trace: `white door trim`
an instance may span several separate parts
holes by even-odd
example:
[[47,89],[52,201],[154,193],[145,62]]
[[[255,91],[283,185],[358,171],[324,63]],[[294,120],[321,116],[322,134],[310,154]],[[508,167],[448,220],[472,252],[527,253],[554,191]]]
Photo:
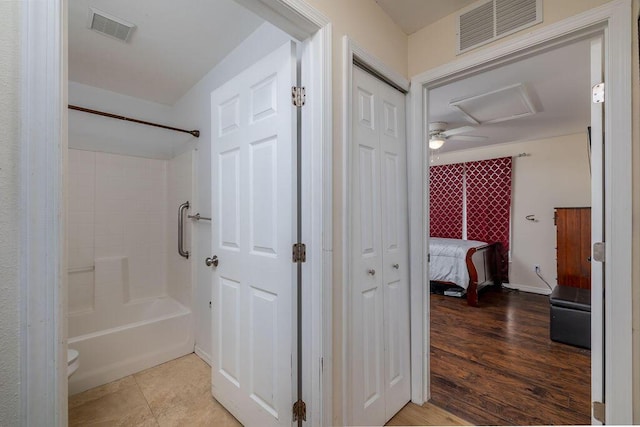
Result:
[[[342,300],[341,315],[342,321],[340,327],[342,337],[341,370],[343,379],[341,392],[343,404],[342,419],[342,425],[352,425],[351,376],[347,373],[351,362],[350,347],[351,315],[351,295],[349,286],[351,274],[350,264],[351,260],[351,234],[350,220],[352,211],[351,192],[352,185],[351,174],[351,148],[353,131],[352,126],[352,85],[354,60],[358,61],[404,90],[408,92],[410,82],[360,46],[352,39],[345,35],[343,39],[343,101],[342,105],[343,135],[342,155],[343,159],[342,172],[342,207],[341,218],[343,226],[342,241]],[[414,375],[414,365],[412,360],[411,366],[412,388]],[[410,117],[408,109],[405,116]]]
[[[22,158],[21,169],[23,202],[21,270],[21,328],[23,363],[21,368],[22,384],[22,424],[66,426],[67,421],[66,328],[66,291],[64,221],[66,211],[64,187],[67,140],[67,18],[67,0],[50,0],[45,2],[23,2],[21,30],[22,36]],[[261,9],[271,17],[264,17],[297,38],[311,40],[306,54],[313,70],[308,77],[307,107],[311,125],[304,131],[309,150],[304,154],[309,165],[307,181],[312,189],[304,188],[310,195],[312,218],[303,231],[308,257],[303,271],[313,295],[304,303],[311,358],[306,364],[311,366],[305,379],[309,422],[313,425],[330,424],[332,413],[331,398],[332,302],[332,134],[331,25],[329,20],[302,0],[237,0],[254,11]]]
[[[590,103],[590,135],[591,157],[591,242],[604,241],[604,189],[602,183],[604,179],[603,160],[604,156],[603,121],[603,104]],[[604,332],[603,328],[604,304],[603,298],[604,264],[596,262],[591,264],[591,395],[592,401],[604,402]],[[602,82],[604,74],[603,59],[603,37],[593,37],[590,41],[590,87]],[[602,422],[592,417],[592,425],[601,425]]]
[[[605,140],[610,142],[605,146],[605,216],[608,220],[604,230],[607,237],[605,272],[605,344],[605,378],[606,424],[632,424],[632,270],[632,180],[631,60],[632,26],[631,0],[615,0],[606,4],[487,49],[466,55],[459,59],[416,76],[411,81],[412,123],[410,128],[409,146],[415,155],[409,155],[410,181],[410,235],[423,235],[424,239],[411,241],[411,282],[422,284],[420,298],[412,295],[412,324],[419,321],[423,330],[412,336],[412,358],[424,357],[421,393],[416,397],[425,402],[430,396],[429,341],[428,266],[425,262],[428,245],[428,151],[424,142],[428,133],[427,125],[428,88],[478,71],[489,66],[512,60],[519,55],[534,52],[547,44],[605,31],[606,100],[605,105]],[[414,209],[418,203],[423,208]]]
[[21,178],[21,245],[20,262],[21,328],[21,425],[67,426],[66,295],[65,193],[67,137],[66,0],[51,0],[44,2],[22,2],[21,40],[22,60],[21,99],[22,103],[21,150],[20,174]]

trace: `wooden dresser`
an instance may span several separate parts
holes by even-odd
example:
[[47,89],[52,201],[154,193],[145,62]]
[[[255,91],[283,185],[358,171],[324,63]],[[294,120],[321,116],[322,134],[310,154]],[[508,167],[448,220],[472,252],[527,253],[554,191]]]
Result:
[[591,290],[591,207],[579,207],[577,208],[555,208],[555,222],[557,233],[557,283],[561,285]]

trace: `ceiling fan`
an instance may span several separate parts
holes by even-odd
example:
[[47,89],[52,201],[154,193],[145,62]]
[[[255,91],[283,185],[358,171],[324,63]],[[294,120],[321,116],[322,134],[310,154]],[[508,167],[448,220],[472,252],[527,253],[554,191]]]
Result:
[[472,131],[476,128],[472,126],[464,126],[447,130],[447,122],[433,122],[429,124],[429,148],[436,150],[442,147],[447,139],[455,140],[476,142],[474,141],[482,141],[486,139],[486,137],[482,136],[460,135]]

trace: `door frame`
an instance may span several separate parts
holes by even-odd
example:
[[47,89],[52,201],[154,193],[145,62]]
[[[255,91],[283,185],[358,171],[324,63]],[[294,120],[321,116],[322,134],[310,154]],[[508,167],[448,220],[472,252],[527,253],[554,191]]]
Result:
[[306,88],[306,103],[302,110],[302,140],[310,143],[302,143],[302,242],[306,244],[307,261],[302,264],[303,293],[302,297],[303,399],[307,405],[307,422],[311,425],[330,425],[332,418],[333,373],[332,352],[332,258],[333,254],[332,191],[332,129],[332,26],[329,19],[303,0],[235,0],[235,1],[303,43],[301,81]]
[[21,99],[22,107],[20,180],[21,214],[20,233],[20,317],[21,356],[20,379],[21,425],[67,425],[67,341],[66,319],[67,311],[66,236],[66,223],[67,107],[67,0],[51,0],[45,2],[21,1]]
[[[370,70],[407,92],[405,96],[405,124],[407,132],[407,156],[409,141],[409,90],[410,82],[379,59],[370,53],[347,35],[342,38],[343,52],[343,100],[342,104],[343,136],[342,156],[344,160],[342,167],[342,207],[341,218],[343,226],[346,230],[342,234],[342,300],[341,315],[342,321],[340,325],[342,350],[341,355],[341,361],[343,376],[341,393],[343,397],[342,425],[353,425],[352,406],[352,386],[351,375],[347,375],[351,362],[351,354],[350,350],[352,318],[351,313],[351,289],[349,285],[351,281],[351,246],[352,230],[350,226],[352,209],[352,178],[351,173],[353,130],[352,121],[352,97],[354,60],[363,65]],[[412,389],[415,365],[411,362],[410,367]],[[409,276],[409,284],[411,293],[411,276]]]
[[429,319],[428,264],[423,262],[428,257],[428,179],[429,153],[425,143],[428,133],[428,89],[539,50],[552,44],[604,32],[606,101],[605,106],[605,141],[616,141],[605,145],[604,169],[605,217],[609,219],[605,225],[606,244],[605,283],[611,284],[605,288],[605,379],[606,424],[629,424],[633,422],[632,357],[632,150],[632,84],[631,75],[632,15],[631,0],[615,0],[611,2],[483,50],[463,56],[452,62],[417,75],[411,79],[411,95],[412,111],[409,140],[409,177],[410,235],[425,237],[410,240],[411,283],[421,285],[412,287],[411,313],[412,327],[412,362],[422,367],[423,373],[420,379],[413,375],[417,386],[412,388],[412,400],[420,404],[430,399],[430,324]]
[[[21,133],[22,159],[20,166],[22,207],[21,226],[21,320],[20,327],[22,363],[21,368],[21,424],[66,426],[67,422],[67,333],[66,329],[67,297],[65,220],[66,208],[67,96],[67,18],[68,0],[49,0],[44,2],[24,1],[21,8],[22,129]],[[307,85],[307,102],[303,114],[303,137],[308,142],[303,153],[305,205],[312,214],[303,224],[303,240],[307,245],[307,261],[303,266],[303,277],[310,290],[303,297],[304,346],[311,350],[305,359],[304,382],[304,397],[309,410],[307,422],[316,425],[329,424],[332,416],[332,318],[332,71],[331,53],[332,29],[330,20],[302,0],[235,0],[297,39],[309,41],[302,60],[310,65],[308,75],[303,75],[303,83]]]

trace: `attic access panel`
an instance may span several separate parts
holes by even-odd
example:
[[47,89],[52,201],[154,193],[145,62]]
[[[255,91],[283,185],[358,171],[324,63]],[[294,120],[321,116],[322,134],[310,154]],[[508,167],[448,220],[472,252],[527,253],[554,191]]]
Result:
[[476,125],[502,122],[532,115],[536,113],[536,109],[524,84],[520,83],[509,86],[482,94],[455,100],[450,102],[450,107],[460,112],[467,120]]

